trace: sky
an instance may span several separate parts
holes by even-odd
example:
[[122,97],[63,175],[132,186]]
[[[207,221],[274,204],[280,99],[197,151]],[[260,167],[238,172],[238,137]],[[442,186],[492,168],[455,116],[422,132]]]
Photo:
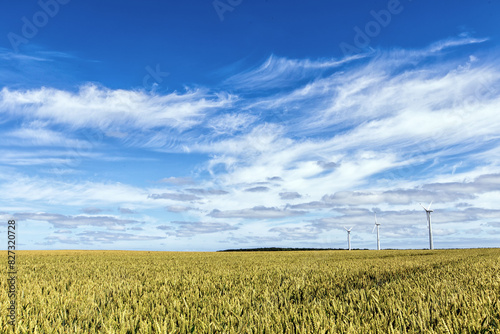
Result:
[[107,249],[169,251],[210,251],[239,248],[276,247],[346,248],[348,240],[344,227],[352,228],[351,247],[375,249],[374,214],[380,224],[381,248],[420,249],[430,247],[425,209],[431,201],[434,248],[500,247],[500,41],[500,1],[361,0],[223,0],[149,1],[85,0],[42,0],[38,1],[4,1],[0,6],[0,219],[0,233],[6,234],[8,219],[17,220],[17,249]]

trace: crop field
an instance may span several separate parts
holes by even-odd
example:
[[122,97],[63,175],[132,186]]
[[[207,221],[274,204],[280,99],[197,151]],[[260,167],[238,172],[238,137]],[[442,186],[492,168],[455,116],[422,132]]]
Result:
[[[474,250],[350,251],[256,252],[212,253],[97,251],[17,251],[18,268],[16,333],[500,333],[500,249],[472,249]],[[2,277],[0,289],[2,312],[0,333],[14,333],[7,321],[7,295],[6,266],[2,266]]]

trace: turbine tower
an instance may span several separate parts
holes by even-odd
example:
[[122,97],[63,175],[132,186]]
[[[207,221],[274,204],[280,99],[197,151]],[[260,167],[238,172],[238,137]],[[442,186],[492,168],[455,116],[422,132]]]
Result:
[[376,211],[375,214],[375,224],[372,230],[372,234],[374,231],[376,227],[377,233],[377,250],[380,250],[380,246],[379,229],[380,223],[377,222]]
[[429,234],[429,240],[430,250],[432,250],[434,249],[433,244],[432,229],[431,220],[431,213],[434,211],[430,209],[432,202],[431,200],[431,202],[428,207],[429,208],[424,207],[420,202],[420,204],[424,209],[426,212],[428,224]]
[[344,229],[347,231],[348,235],[347,233],[348,245],[348,249],[350,252],[351,248],[350,234],[353,227],[349,228],[348,230],[347,227],[344,226]]

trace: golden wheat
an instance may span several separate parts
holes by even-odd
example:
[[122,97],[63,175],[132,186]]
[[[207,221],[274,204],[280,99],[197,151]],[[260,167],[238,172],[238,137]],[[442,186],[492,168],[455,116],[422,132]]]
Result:
[[[477,249],[473,250],[406,251],[336,251],[205,253],[98,251],[18,251],[17,318],[16,333],[500,333],[500,249]],[[7,282],[4,278],[0,284],[2,311],[0,327],[2,333],[13,333],[7,322]],[[5,278],[7,269],[2,269]]]

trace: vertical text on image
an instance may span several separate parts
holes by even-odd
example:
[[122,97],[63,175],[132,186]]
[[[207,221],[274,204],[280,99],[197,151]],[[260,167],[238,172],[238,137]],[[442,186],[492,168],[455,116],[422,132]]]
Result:
[[8,285],[8,289],[9,305],[7,309],[8,315],[8,323],[14,327],[16,322],[16,284],[17,278],[16,255],[15,253],[16,249],[16,224],[15,220],[8,220],[8,236],[7,234],[8,241],[8,277],[7,281]]

